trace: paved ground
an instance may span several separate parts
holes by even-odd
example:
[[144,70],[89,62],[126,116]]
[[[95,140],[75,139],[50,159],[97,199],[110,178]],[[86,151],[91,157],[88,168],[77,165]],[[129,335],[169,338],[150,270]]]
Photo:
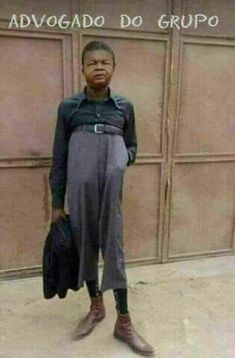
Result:
[[[226,257],[212,258],[165,264],[146,266],[127,269],[129,288],[129,308],[133,322],[138,332],[156,348],[156,357],[169,358],[235,358],[235,255]],[[116,340],[112,334],[116,315],[112,291],[106,291],[104,295],[107,313],[106,319],[98,325],[91,335],[80,341],[73,341],[69,336],[77,323],[87,312],[89,301],[85,287],[76,292],[70,290],[64,301],[56,297],[50,300],[45,300],[42,295],[42,279],[39,277],[5,282],[0,287],[1,314],[0,323],[0,358],[73,358],[77,357],[86,358],[92,357],[96,358],[137,357],[125,344]]]

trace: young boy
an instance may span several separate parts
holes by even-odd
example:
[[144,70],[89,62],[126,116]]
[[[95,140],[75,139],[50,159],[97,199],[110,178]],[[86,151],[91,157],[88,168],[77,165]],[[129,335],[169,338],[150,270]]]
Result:
[[[65,216],[64,205],[66,187],[71,226],[80,257],[80,263],[78,279],[78,288],[82,287],[85,281],[87,286],[91,302],[89,314],[77,325],[73,334],[73,339],[79,339],[90,333],[99,321],[105,317],[105,309],[103,299],[103,292],[108,289],[113,289],[117,312],[117,318],[114,329],[114,336],[128,344],[135,351],[143,355],[152,355],[155,350],[135,331],[130,318],[127,301],[127,282],[123,244],[122,192],[123,178],[127,166],[131,165],[136,160],[137,144],[134,109],[132,103],[122,96],[112,93],[109,85],[116,65],[114,52],[106,43],[99,41],[92,41],[85,46],[82,55],[82,72],[87,83],[82,92],[62,101],[59,106],[53,149],[53,159],[49,178],[52,195],[52,221]],[[101,249],[104,265],[101,289],[99,289],[98,270],[99,247]]]

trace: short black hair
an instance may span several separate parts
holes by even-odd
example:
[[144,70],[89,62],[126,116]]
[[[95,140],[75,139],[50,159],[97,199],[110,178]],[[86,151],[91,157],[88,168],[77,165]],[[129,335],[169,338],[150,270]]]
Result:
[[114,51],[112,49],[108,44],[102,41],[91,41],[83,48],[82,55],[82,65],[84,65],[85,54],[88,52],[99,50],[103,50],[106,51],[112,55],[113,63],[114,66],[116,64]]

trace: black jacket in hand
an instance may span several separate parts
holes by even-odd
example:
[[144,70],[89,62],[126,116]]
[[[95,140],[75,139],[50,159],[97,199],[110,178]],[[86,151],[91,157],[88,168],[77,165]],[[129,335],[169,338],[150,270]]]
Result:
[[43,252],[43,288],[44,298],[49,299],[58,294],[59,298],[64,298],[66,295],[69,288],[75,291],[79,290],[78,289],[77,285],[79,265],[79,257],[77,248],[72,237],[72,233],[68,214],[66,214],[66,218],[60,218],[55,223],[51,222],[50,229],[45,241]]

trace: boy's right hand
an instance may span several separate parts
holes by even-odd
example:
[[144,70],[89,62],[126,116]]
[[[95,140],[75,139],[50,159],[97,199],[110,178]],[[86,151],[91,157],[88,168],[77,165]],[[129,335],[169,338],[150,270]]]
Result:
[[52,215],[51,220],[54,224],[59,218],[65,218],[66,216],[64,209],[58,208],[52,208]]

